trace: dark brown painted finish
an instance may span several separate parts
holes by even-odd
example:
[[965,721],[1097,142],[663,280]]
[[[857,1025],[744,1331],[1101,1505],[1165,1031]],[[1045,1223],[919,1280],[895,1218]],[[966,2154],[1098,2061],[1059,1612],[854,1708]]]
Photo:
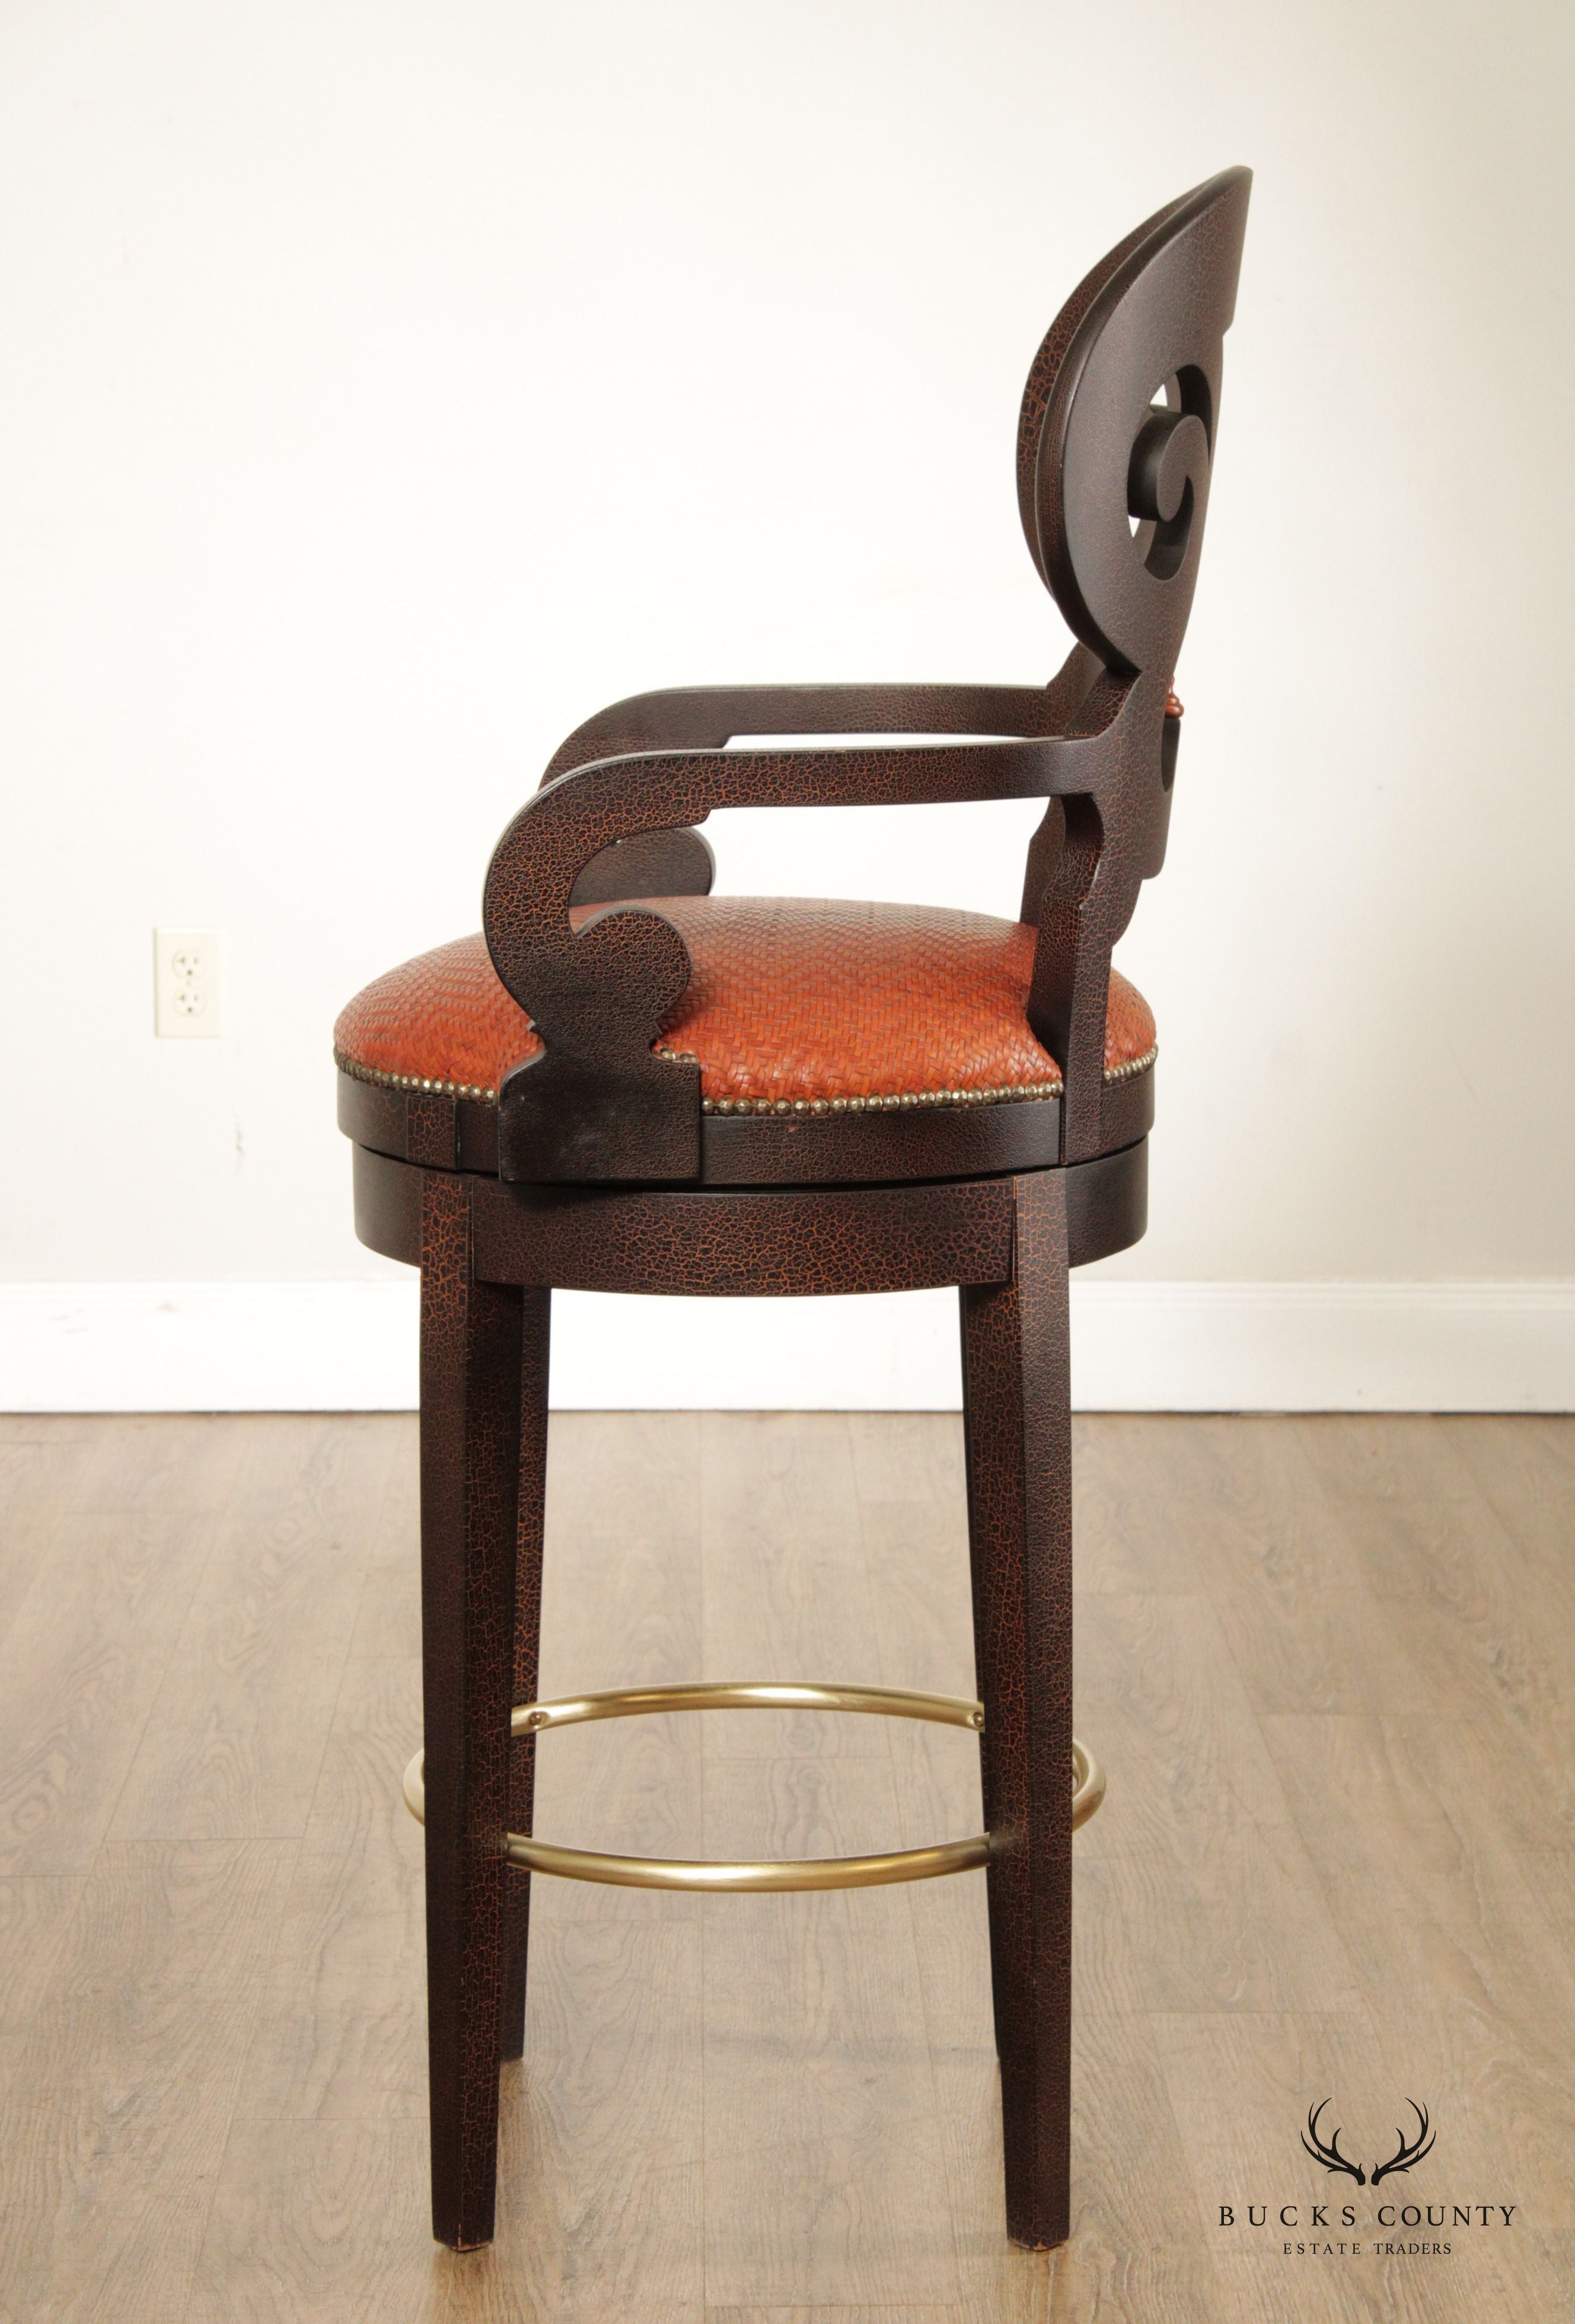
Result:
[[[729,1118],[710,1114],[700,1117],[699,1185],[714,1186],[806,1183],[821,1185],[987,1176],[1056,1165],[1061,1151],[1061,1101],[1048,1099],[823,1116]],[[493,1175],[498,1168],[498,1109],[486,1102],[387,1089],[341,1072],[338,1076],[338,1125],[359,1144],[403,1159]],[[1154,1117],[1154,1067],[1104,1088],[1101,1115],[1101,1151],[1126,1147],[1148,1132]]]
[[[515,1604],[512,1702],[527,1702],[536,1699],[541,1618],[547,1445],[551,1291],[542,1286],[523,1290]],[[505,1956],[500,2031],[500,2056],[515,2060],[523,2054],[527,1969],[530,1872],[510,1868],[505,1888]],[[512,1738],[507,1830],[528,1836],[533,1832],[535,1736],[527,1733]]]
[[422,1176],[421,1463],[430,2097],[434,2236],[461,2249],[492,2239],[500,2051],[505,1980],[505,1893],[517,1550],[522,1294],[514,1287],[474,1279],[471,1206],[464,1180],[431,1171]]
[[575,906],[658,897],[709,894],[714,879],[715,860],[709,844],[697,831],[681,829],[635,836],[618,843],[594,857],[577,876],[570,901]]
[[1064,2241],[1069,2224],[1071,1881],[1071,1486],[1065,1173],[1044,1171],[1014,1182],[1014,1266],[1008,1283],[961,1290],[965,1431],[977,1685],[987,1711],[981,1753],[986,1822],[995,1842],[987,1876],[996,2037],[1001,2070],[1008,2234],[1033,2248]]
[[[687,1191],[509,1186],[487,1176],[459,1177],[473,1207],[476,1261],[488,1279],[555,1287],[677,1296],[791,1296],[924,1288],[1005,1280],[1010,1269],[1010,1180],[996,1178],[902,1187]],[[1139,1240],[1146,1227],[1148,1158],[1146,1140],[1064,1171],[1071,1266],[1112,1255]],[[421,1170],[360,1147],[354,1154],[356,1231],[362,1243],[395,1260],[421,1263]]]
[[[1022,404],[1019,499],[1033,558],[1079,642],[1050,686],[860,686],[680,689],[617,702],[574,732],[500,842],[486,882],[485,930],[497,973],[543,1035],[543,1055],[505,1077],[498,1105],[340,1078],[340,1122],[355,1141],[356,1231],[370,1248],[421,1266],[422,1522],[428,1935],[434,2232],[462,2247],[492,2235],[499,2057],[520,2055],[525,1999],[528,1877],[505,1868],[504,1831],[531,1830],[533,1743],[509,1741],[508,1707],[536,1691],[551,1290],[792,1296],[959,1286],[968,1509],[986,1809],[994,1845],[987,1877],[1010,2235],[1034,2247],[1063,2240],[1070,2216],[1071,1535],[1068,1271],[1144,1231],[1153,1073],[1103,1079],[1109,953],[1164,852],[1179,734],[1170,689],[1196,579],[1249,180],[1237,170],[1183,197],[1131,235],[1079,286],[1038,354]],[[639,899],[709,890],[710,852],[692,826],[721,805],[865,803],[1042,797],[1021,912],[1039,930],[1028,1018],[1065,1075],[1062,1099],[814,1118],[702,1116],[698,1066],[652,1053],[690,966],[674,926]],[[885,733],[994,739],[840,749],[727,751],[735,736]],[[607,905],[571,934],[570,902]]]

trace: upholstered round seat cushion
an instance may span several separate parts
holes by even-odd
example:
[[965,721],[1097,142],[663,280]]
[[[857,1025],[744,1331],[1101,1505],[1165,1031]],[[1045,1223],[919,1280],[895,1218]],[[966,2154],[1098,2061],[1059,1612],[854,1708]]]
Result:
[[[970,912],[869,902],[720,896],[650,899],[679,930],[691,956],[692,977],[656,1046],[664,1054],[698,1058],[708,1111],[841,1110],[851,1102],[979,1102],[1059,1094],[1061,1067],[1034,1037],[1025,1016],[1036,937],[1033,927]],[[480,934],[422,954],[370,983],[341,1013],[335,1028],[335,1055],[344,1071],[375,1083],[494,1100],[504,1074],[542,1047],[528,1018],[497,978]],[[1106,1079],[1143,1072],[1154,1057],[1153,1018],[1137,990],[1112,973],[1106,1037]]]

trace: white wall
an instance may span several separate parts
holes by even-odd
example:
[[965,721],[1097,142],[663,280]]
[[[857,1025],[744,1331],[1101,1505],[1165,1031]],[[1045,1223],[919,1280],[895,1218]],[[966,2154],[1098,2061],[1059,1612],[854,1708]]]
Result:
[[[355,1245],[328,1043],[338,1004],[394,960],[475,926],[486,853],[561,733],[604,700],[651,684],[774,678],[1044,678],[1065,645],[1019,536],[1011,473],[1014,408],[1028,358],[1063,294],[1100,250],[1175,190],[1238,159],[1258,171],[1200,596],[1178,682],[1189,708],[1170,859],[1121,953],[1158,1010],[1162,1047],[1150,1237],[1105,1272],[1136,1283],[1256,1286],[1260,1311],[1300,1314],[1298,1286],[1460,1285],[1455,1322],[1494,1302],[1555,1319],[1520,1401],[1559,1400],[1575,1346],[1572,1097],[1571,466],[1571,12],[1558,0],[1472,7],[1420,0],[1111,0],[1073,8],[999,0],[449,0],[10,2],[0,14],[0,713],[6,792],[0,1280],[69,1288],[10,1300],[12,1401],[151,1397],[144,1334],[99,1390],[107,1318],[179,1306],[183,1285],[375,1283],[394,1272]],[[1014,906],[1028,808],[716,817],[722,885]],[[216,924],[227,945],[227,1037],[216,1044],[153,1039],[150,929]],[[841,1348],[906,1400],[951,1400],[950,1329],[903,1389],[907,1310],[882,1308]],[[750,1402],[845,1393],[738,1318]],[[375,1296],[347,1293],[342,1398],[371,1398]],[[682,1311],[640,1308],[653,1398],[695,1342]],[[642,1400],[599,1378],[584,1320],[565,1319],[563,1396]],[[1396,1295],[1413,1333],[1410,1400],[1430,1401],[1428,1304]],[[1339,1343],[1312,1400],[1341,1401]]]

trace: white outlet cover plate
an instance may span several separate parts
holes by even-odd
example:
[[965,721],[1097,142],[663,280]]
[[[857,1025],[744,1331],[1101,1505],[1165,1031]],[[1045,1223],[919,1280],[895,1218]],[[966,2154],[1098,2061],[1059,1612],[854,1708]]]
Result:
[[161,1038],[215,1038],[223,1035],[221,940],[216,929],[154,928],[155,1033]]

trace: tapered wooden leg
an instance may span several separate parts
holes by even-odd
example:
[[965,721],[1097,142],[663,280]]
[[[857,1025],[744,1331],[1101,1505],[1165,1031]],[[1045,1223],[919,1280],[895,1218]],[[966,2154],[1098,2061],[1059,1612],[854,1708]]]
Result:
[[1001,2072],[1008,2233],[1015,2241],[1038,2248],[1062,2243],[1069,2233],[1071,1871],[1071,1564],[1068,1269],[1064,1177],[1052,1169],[1015,1180],[1014,1277],[1005,1286],[964,1288],[961,1297],[968,1489],[977,1679],[986,1715],[981,1750],[986,1823],[997,1843],[987,1873],[993,1991]]
[[459,1176],[431,1171],[422,1179],[421,1431],[426,1890],[433,2232],[440,2241],[461,2249],[490,2241],[494,2231],[499,2055],[505,1981],[505,1836],[508,1814],[521,1399],[522,1296],[518,1288],[473,1282],[469,1192]]
[[[537,1697],[546,1467],[551,1291],[529,1286],[523,1293],[523,1346],[513,1701],[528,1703]],[[506,1953],[500,2051],[505,2059],[519,2059],[523,2048],[531,1875],[516,1868],[508,1876],[505,1893]],[[529,1836],[533,1830],[535,1736],[526,1734],[514,1738],[511,1766],[509,1830]]]

